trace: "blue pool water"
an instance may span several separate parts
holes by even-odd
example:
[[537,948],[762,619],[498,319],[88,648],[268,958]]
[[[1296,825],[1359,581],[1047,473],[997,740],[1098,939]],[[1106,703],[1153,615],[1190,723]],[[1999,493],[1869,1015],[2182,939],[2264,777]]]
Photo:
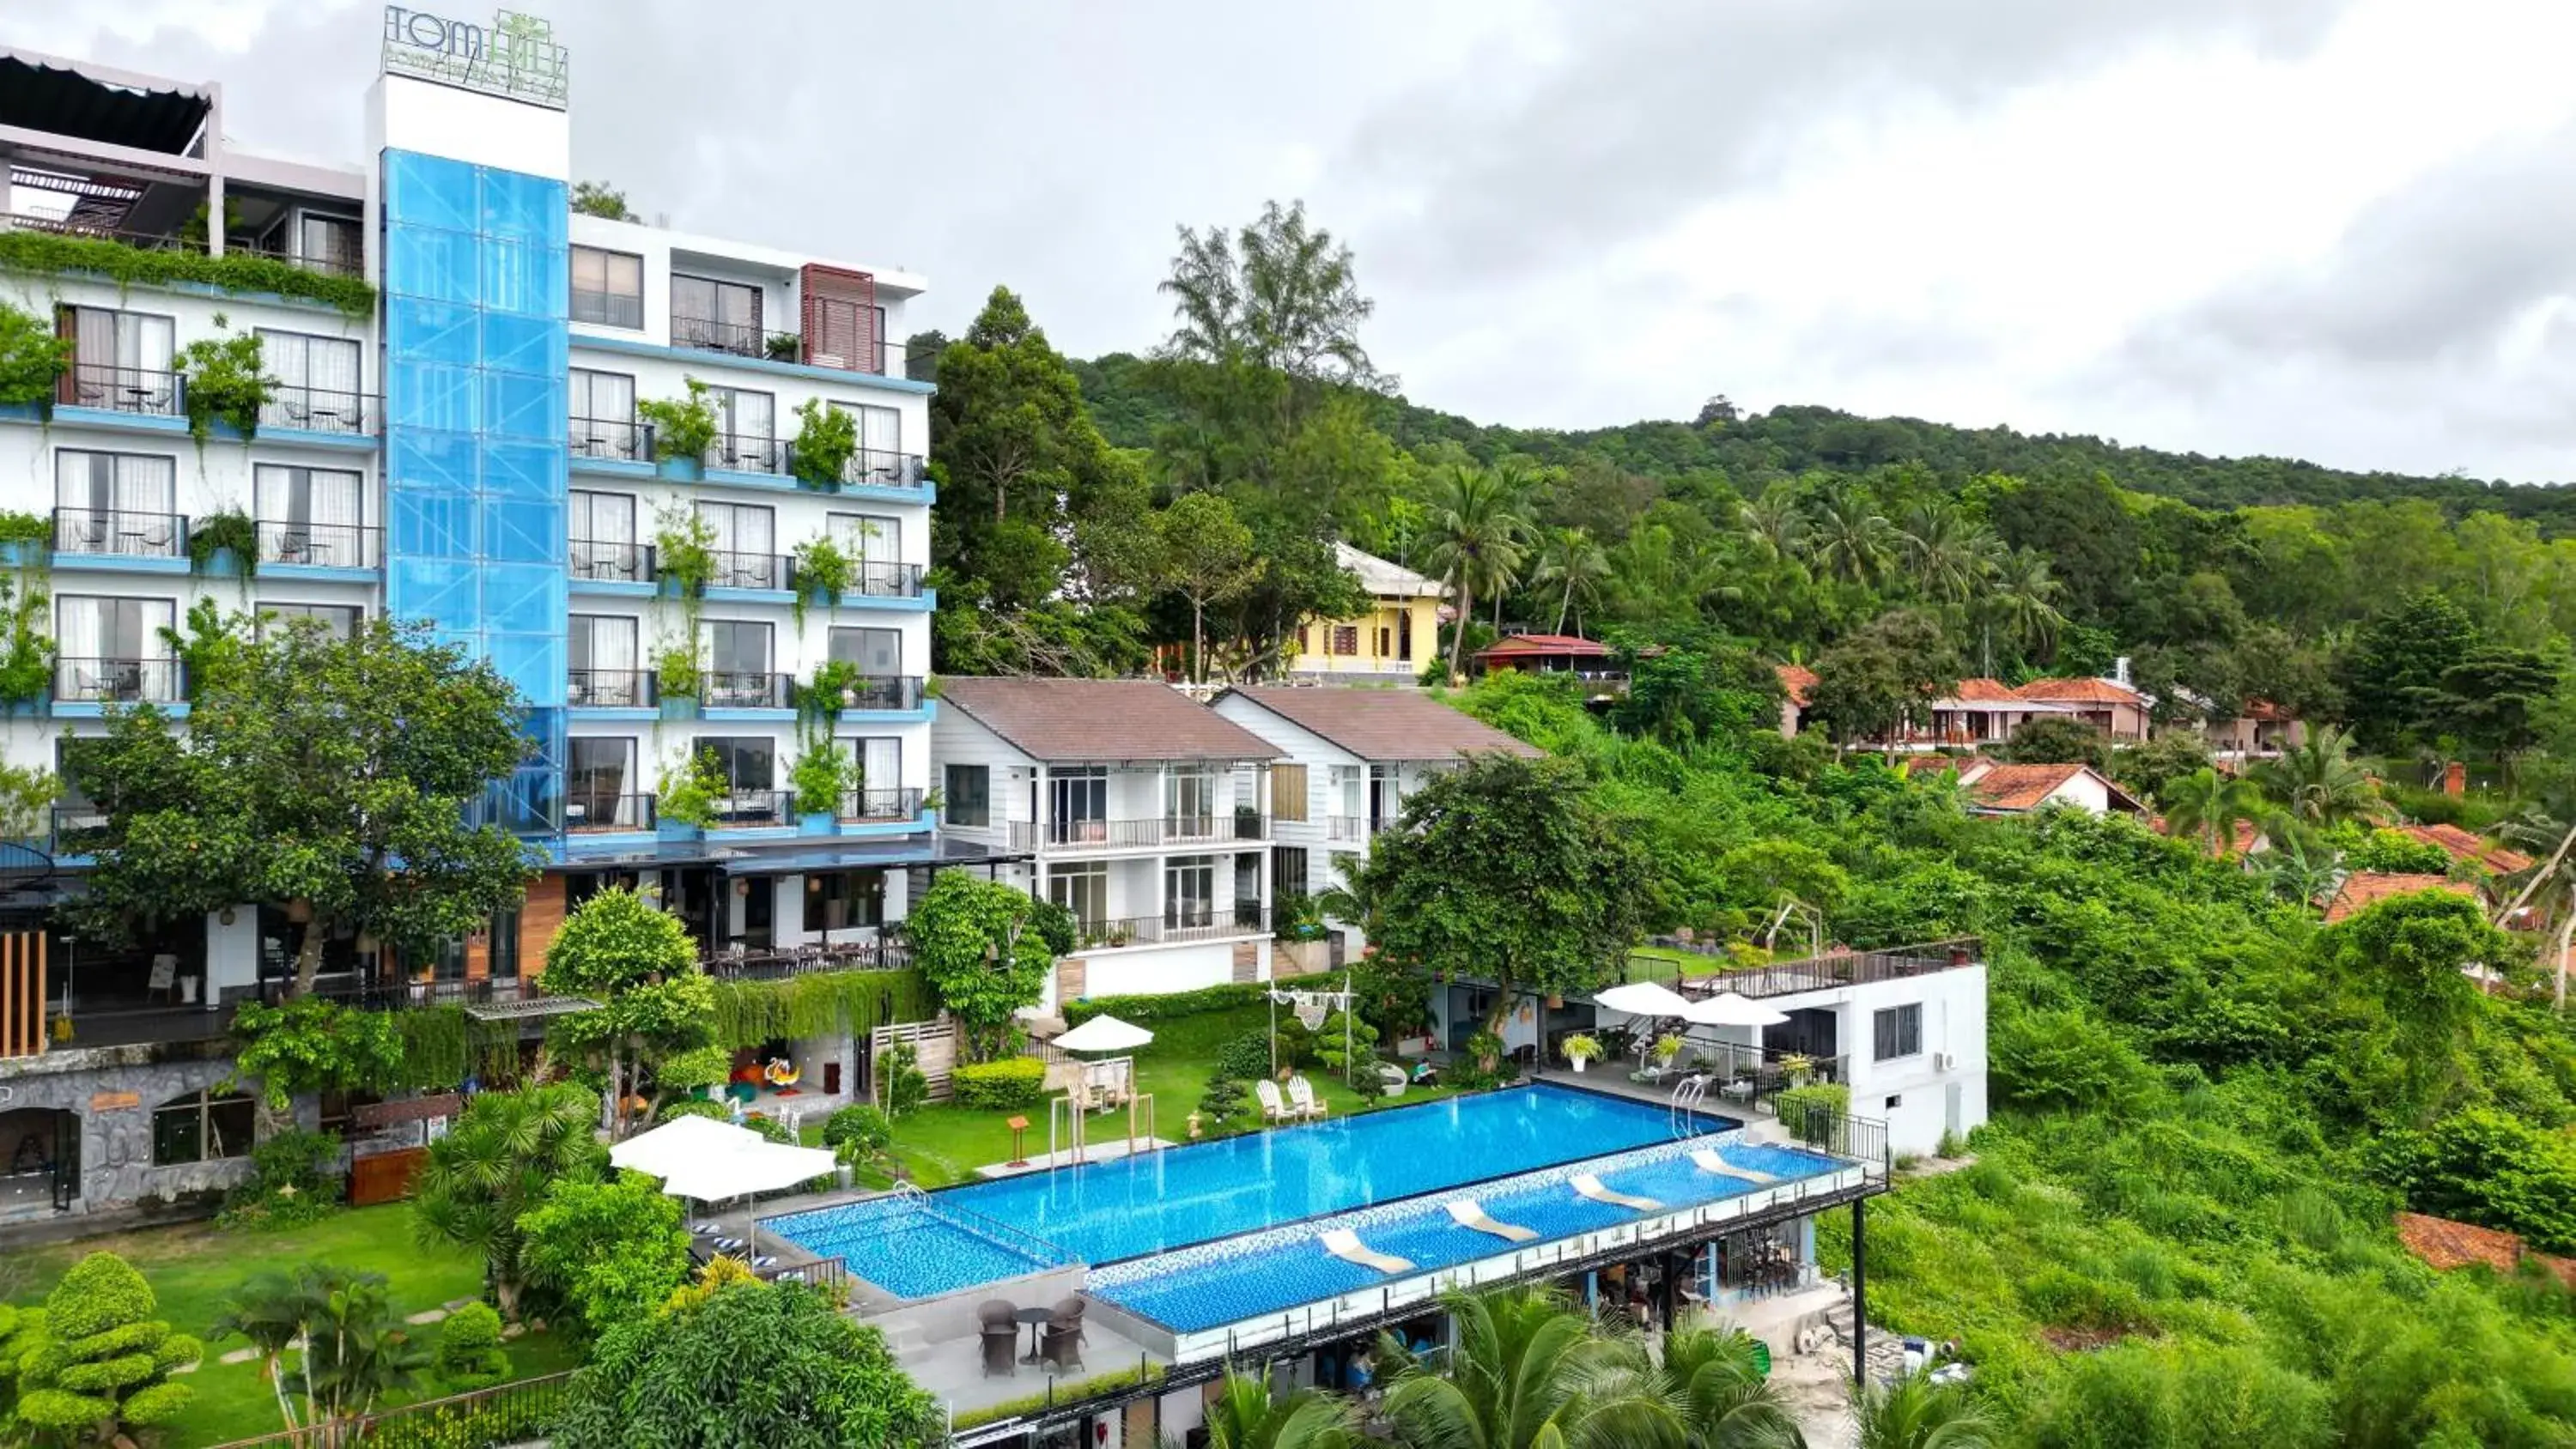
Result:
[[764,1227],[821,1256],[841,1256],[859,1277],[906,1298],[925,1296],[1034,1270],[1039,1261],[1013,1235],[1026,1233],[1093,1266],[1638,1147],[1672,1137],[1671,1116],[1660,1106],[1543,1084],[1247,1135],[1072,1169],[1031,1173],[930,1194],[929,1215],[882,1200],[769,1220]]
[[[1203,1250],[1172,1261],[1150,1260],[1093,1279],[1089,1292],[1182,1333],[1212,1328],[1338,1296],[1389,1280],[1387,1275],[1324,1253],[1314,1235],[1301,1234],[1289,1241],[1202,1261]],[[1511,1247],[1491,1234],[1459,1226],[1447,1215],[1447,1195],[1372,1218],[1356,1230],[1367,1248],[1408,1260],[1424,1272],[1497,1255]],[[1497,1184],[1471,1194],[1495,1221],[1534,1229],[1542,1242],[1616,1226],[1652,1214],[1592,1201],[1559,1180],[1525,1185]],[[1707,1172],[1683,1156],[1602,1171],[1602,1182],[1611,1190],[1653,1199],[1667,1209],[1694,1206],[1757,1190],[1762,1184],[1749,1177]],[[1730,1142],[1720,1150],[1726,1163],[1784,1181],[1834,1171],[1845,1164],[1821,1155],[1771,1145]]]

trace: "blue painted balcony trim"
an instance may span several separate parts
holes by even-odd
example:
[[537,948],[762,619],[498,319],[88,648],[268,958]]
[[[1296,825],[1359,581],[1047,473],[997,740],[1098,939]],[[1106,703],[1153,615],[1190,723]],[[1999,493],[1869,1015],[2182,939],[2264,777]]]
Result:
[[[56,701],[51,702],[50,713],[54,718],[103,719],[107,703],[99,701]],[[165,716],[174,719],[186,719],[192,710],[190,704],[185,701],[170,702],[154,702]]]
[[919,708],[910,710],[894,709],[881,710],[854,708],[841,710],[839,718],[842,723],[855,724],[905,724],[934,722],[937,714],[936,701],[926,700]]
[[188,436],[188,425],[185,416],[139,413],[71,405],[57,405],[53,411],[53,423],[57,426],[95,427],[137,433]]
[[935,823],[931,811],[923,810],[914,819],[882,821],[840,821],[835,833],[840,837],[879,838],[908,836],[932,829]]
[[708,722],[766,722],[793,721],[798,717],[795,708],[740,707],[702,707],[699,718]]
[[273,563],[262,563],[256,577],[262,581],[273,579],[322,582],[346,582],[363,584],[372,582],[380,576],[380,570],[372,567],[351,567]]
[[573,715],[587,721],[623,721],[646,722],[658,721],[661,717],[658,707],[651,708],[624,706],[598,706],[570,705],[566,708]]
[[891,612],[926,613],[935,612],[937,605],[936,590],[926,589],[919,596],[884,595],[855,593],[843,594],[839,605],[841,609],[869,609]]
[[702,597],[708,602],[792,605],[794,597],[792,591],[720,587],[708,587]]
[[706,831],[706,838],[710,843],[721,840],[730,842],[779,840],[800,838],[802,833],[797,826],[777,827],[745,827],[713,826]]
[[605,475],[640,480],[650,480],[660,475],[654,463],[593,456],[576,451],[571,454],[570,465],[571,472]]
[[51,566],[54,571],[145,573],[168,575],[186,575],[192,570],[191,560],[183,555],[179,557],[82,553],[55,551]]
[[[372,453],[378,450],[380,439],[373,433],[326,432],[285,427],[262,427],[250,441],[256,444],[280,444],[356,453]],[[242,439],[236,430],[218,422],[211,430],[215,438],[238,442]]]
[[677,348],[666,345],[574,331],[569,339],[574,350],[587,348],[655,358],[697,366],[763,372],[778,376],[922,395],[935,394],[935,385],[903,378],[716,352],[701,348]]
[[659,590],[655,583],[637,581],[586,579],[575,575],[569,581],[568,588],[571,593],[647,598],[655,596]]

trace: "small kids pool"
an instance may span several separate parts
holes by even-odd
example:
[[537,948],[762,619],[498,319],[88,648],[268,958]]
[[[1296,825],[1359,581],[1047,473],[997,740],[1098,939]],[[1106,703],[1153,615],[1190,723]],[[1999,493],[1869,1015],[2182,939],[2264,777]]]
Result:
[[[934,1295],[1047,1267],[1049,1246],[1094,1266],[1667,1141],[1674,1135],[1671,1115],[1659,1105],[1543,1084],[1224,1139],[1076,1168],[1033,1173],[944,1190],[922,1198],[877,1200],[766,1220],[763,1227],[820,1256],[841,1256],[860,1278],[907,1299]],[[1724,1119],[1701,1117],[1702,1131],[1733,1125]]]

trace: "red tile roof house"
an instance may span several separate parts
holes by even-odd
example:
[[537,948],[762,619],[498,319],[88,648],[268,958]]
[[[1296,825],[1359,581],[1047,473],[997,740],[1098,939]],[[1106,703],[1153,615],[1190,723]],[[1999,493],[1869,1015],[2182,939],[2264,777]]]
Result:
[[2248,700],[2239,715],[2231,719],[2211,719],[2203,731],[2212,754],[2222,760],[2238,761],[2273,757],[2304,744],[2306,736],[2305,724],[2281,707],[2267,701]]
[[2119,680],[2094,678],[2056,678],[2034,680],[2011,691],[2017,700],[2059,707],[2060,711],[2103,730],[2116,742],[2142,742],[2149,736],[2151,704],[2147,696]]
[[2145,813],[2144,804],[2091,767],[2078,763],[2052,764],[2008,764],[1981,757],[1926,756],[1907,761],[1904,768],[1911,779],[1952,772],[1968,793],[1971,809],[1978,814],[2023,814],[2051,805],[2067,806],[2098,815],[2114,812],[2136,815]]
[[2397,826],[2398,832],[2420,842],[2437,846],[2457,861],[2477,865],[2490,874],[2514,874],[2529,869],[2534,862],[2532,856],[2488,841],[2456,824]]
[[2387,898],[2421,891],[2436,890],[2476,899],[2478,894],[2474,886],[2439,875],[2389,872],[2353,872],[2345,877],[2328,903],[2323,917],[2327,924],[2338,923]]
[[1595,693],[1624,692],[1628,677],[1609,645],[1579,637],[1531,633],[1508,636],[1472,655],[1481,672],[1509,670],[1548,674],[1571,674],[1589,683],[1604,687]]

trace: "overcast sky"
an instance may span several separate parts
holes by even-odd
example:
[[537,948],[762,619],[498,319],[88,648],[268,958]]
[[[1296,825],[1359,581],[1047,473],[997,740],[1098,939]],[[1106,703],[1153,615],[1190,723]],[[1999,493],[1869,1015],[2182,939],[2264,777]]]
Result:
[[[1180,224],[1241,223],[1268,198],[1296,198],[1352,245],[1379,312],[1364,340],[1415,400],[1487,421],[1570,428],[1691,414],[1713,392],[1754,408],[1802,402],[2194,449],[2536,481],[2576,479],[2576,87],[2576,6],[2561,0],[1322,0],[1256,8],[1191,0],[904,4],[768,0],[528,0],[572,49],[575,165],[676,226],[926,272],[928,321],[956,332],[996,282],[1018,289],[1059,346],[1075,355],[1150,348],[1169,324],[1157,292]],[[239,145],[354,162],[380,7],[315,0],[5,0],[0,42],[226,84],[229,132]]]

